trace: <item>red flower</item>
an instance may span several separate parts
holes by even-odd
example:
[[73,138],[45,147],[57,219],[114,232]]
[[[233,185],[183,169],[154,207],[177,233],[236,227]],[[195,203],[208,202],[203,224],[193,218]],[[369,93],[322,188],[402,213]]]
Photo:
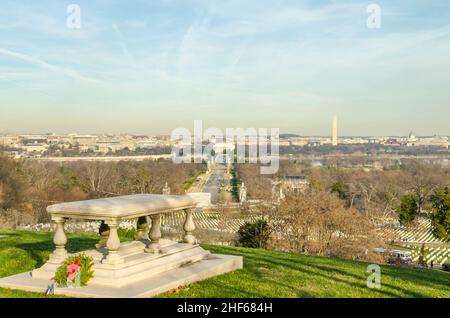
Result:
[[75,273],[80,266],[77,258],[73,263],[69,263],[67,267],[67,272],[68,274],[72,274]]

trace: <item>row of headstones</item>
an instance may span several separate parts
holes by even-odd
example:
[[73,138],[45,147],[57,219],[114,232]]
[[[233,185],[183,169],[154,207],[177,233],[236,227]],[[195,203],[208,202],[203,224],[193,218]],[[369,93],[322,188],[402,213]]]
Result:
[[[425,256],[425,260],[427,264],[429,264],[433,261],[436,264],[443,264],[449,260],[450,256],[450,247],[428,247],[430,248],[425,248],[427,252]],[[411,252],[412,258],[414,261],[418,261],[421,252],[421,248],[416,246],[413,246]]]

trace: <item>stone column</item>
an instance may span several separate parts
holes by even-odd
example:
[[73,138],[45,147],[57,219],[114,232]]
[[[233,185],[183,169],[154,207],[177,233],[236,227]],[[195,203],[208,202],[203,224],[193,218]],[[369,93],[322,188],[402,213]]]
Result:
[[67,243],[67,238],[64,231],[64,225],[66,221],[66,219],[61,217],[53,217],[52,219],[56,224],[56,228],[54,237],[53,241],[56,247],[54,251],[50,256],[50,262],[53,263],[61,263],[67,258],[68,254],[65,248],[65,246]]
[[161,218],[160,214],[154,214],[156,215],[151,215],[150,218],[152,219],[152,223],[149,236],[150,238],[150,244],[146,247],[145,252],[151,253],[155,253],[156,254],[160,252],[160,248],[159,241],[161,237],[161,233],[160,226]]
[[185,209],[186,218],[185,221],[183,228],[185,232],[185,235],[183,241],[186,243],[190,244],[194,244],[196,243],[196,239],[193,235],[192,233],[195,229],[195,224],[193,218],[193,213],[194,209],[190,208],[192,209]]
[[102,262],[108,264],[118,264],[123,263],[124,260],[120,258],[119,254],[118,256],[118,251],[120,247],[120,241],[117,230],[118,230],[119,221],[115,220],[113,221],[108,221],[106,222],[110,229],[108,239],[106,243],[106,246],[108,250],[108,253],[106,257]]
[[99,228],[100,239],[99,242],[95,245],[97,249],[99,249],[105,247],[109,236],[109,227],[103,220]]
[[148,224],[147,217],[146,216],[140,217],[139,217],[137,221],[137,232],[134,238],[136,240],[144,241],[149,239],[148,234],[149,229],[148,231],[149,226]]

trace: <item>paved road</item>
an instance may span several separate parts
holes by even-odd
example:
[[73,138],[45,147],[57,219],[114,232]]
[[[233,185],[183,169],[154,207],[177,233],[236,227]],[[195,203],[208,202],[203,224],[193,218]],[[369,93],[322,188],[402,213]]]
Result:
[[220,169],[216,169],[211,171],[209,179],[206,182],[203,188],[203,192],[207,192],[211,193],[211,201],[213,204],[218,203],[222,189],[221,188],[222,183],[225,183],[225,180],[226,170]]

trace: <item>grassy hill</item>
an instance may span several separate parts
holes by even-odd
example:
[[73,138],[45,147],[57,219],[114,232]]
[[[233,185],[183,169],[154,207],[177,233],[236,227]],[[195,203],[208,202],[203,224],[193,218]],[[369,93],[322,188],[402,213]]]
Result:
[[[321,257],[308,256],[256,249],[204,245],[204,247],[214,253],[240,255],[244,256],[244,269],[207,280],[179,290],[161,295],[161,297],[450,297],[450,274],[441,271],[421,270],[412,270],[389,266],[382,266],[381,290],[367,289],[366,282],[368,274],[366,273],[367,263]],[[6,276],[30,270],[43,264],[53,249],[52,234],[20,231],[0,231],[0,277]],[[70,253],[91,248],[97,242],[97,237],[85,235],[68,235],[69,241],[67,247]],[[12,290],[0,289],[0,297],[44,297],[42,294]]]

